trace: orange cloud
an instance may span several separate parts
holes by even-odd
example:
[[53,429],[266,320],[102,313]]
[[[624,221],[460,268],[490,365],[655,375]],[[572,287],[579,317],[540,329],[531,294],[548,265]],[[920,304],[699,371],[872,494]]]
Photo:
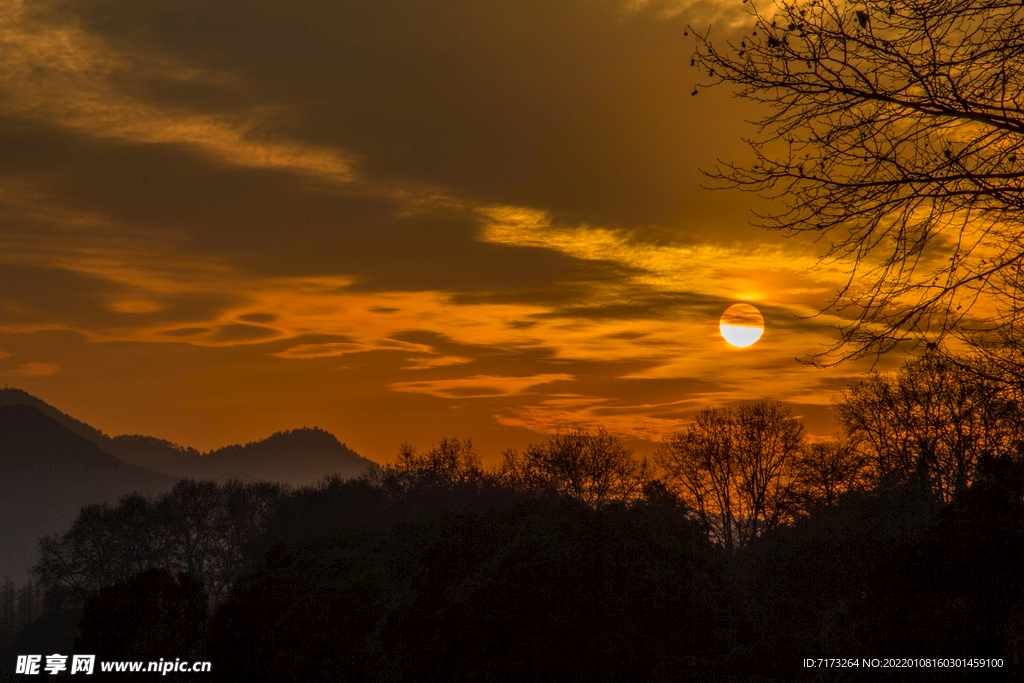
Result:
[[421,370],[469,363],[474,362],[472,358],[453,356],[442,356],[438,357],[433,357],[411,358],[405,359],[413,365],[403,367],[402,370]]
[[21,365],[11,370],[4,372],[0,372],[0,376],[9,377],[39,377],[52,375],[60,371],[61,365],[57,363],[30,362]]
[[387,388],[397,391],[427,394],[443,398],[453,398],[507,397],[518,395],[533,387],[558,381],[572,381],[574,376],[566,374],[541,374],[529,377],[518,377],[479,375],[465,378],[427,381],[397,382],[388,384]]

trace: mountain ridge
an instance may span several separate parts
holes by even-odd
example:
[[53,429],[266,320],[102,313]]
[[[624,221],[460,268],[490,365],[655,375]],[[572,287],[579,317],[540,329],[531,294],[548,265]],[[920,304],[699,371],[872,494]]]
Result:
[[336,474],[345,478],[357,476],[376,464],[355,452],[329,432],[318,427],[293,429],[275,433],[261,440],[229,445],[205,453],[166,440],[139,434],[112,436],[76,419],[23,390],[14,388],[0,389],[0,406],[29,405],[60,425],[97,445],[101,449],[125,462],[175,478],[213,479],[219,481],[235,478],[248,482],[259,480],[277,481],[297,486],[311,484],[326,475]]
[[263,480],[304,486],[332,474],[345,478],[357,476],[376,464],[346,447],[331,433],[316,427],[277,432],[264,439],[222,447],[206,453],[154,437],[139,435],[110,436],[20,389],[0,388],[0,578],[7,576],[20,582],[28,577],[27,569],[37,561],[38,539],[48,534],[67,531],[83,505],[117,502],[120,497],[135,492],[156,496],[170,489],[179,478],[210,479],[221,482],[233,479],[249,482]]
[[175,479],[123,461],[29,405],[18,404],[11,406],[0,406],[0,576],[27,578],[27,569],[37,561],[37,545],[41,536],[67,530],[85,504],[114,503],[122,496],[136,491],[145,495],[156,495],[171,489]]

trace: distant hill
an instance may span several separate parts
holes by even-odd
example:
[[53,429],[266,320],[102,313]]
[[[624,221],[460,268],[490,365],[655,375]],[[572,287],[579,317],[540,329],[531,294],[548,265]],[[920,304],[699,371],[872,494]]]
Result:
[[122,461],[31,405],[0,406],[0,573],[20,582],[27,578],[27,569],[37,561],[38,538],[68,529],[83,505],[105,502],[115,503],[121,496],[136,491],[151,495],[161,493],[173,487],[174,479]]
[[303,428],[273,434],[266,439],[241,445],[233,445],[203,454],[163,440],[137,435],[115,437],[113,452],[124,460],[174,477],[205,479],[224,481],[234,478],[246,482],[262,480],[288,483],[297,486],[311,484],[329,474],[336,474],[344,478],[355,477],[367,470],[373,462],[359,455],[340,442],[329,432],[316,428]]
[[314,482],[327,474],[337,474],[344,478],[351,478],[363,473],[375,463],[354,452],[327,431],[317,428],[302,428],[273,434],[264,440],[248,443],[244,446],[232,445],[204,454],[201,458],[207,471],[211,473],[238,473],[242,479],[279,481],[300,485]]
[[33,407],[43,414],[72,432],[94,443],[109,453],[113,453],[113,440],[105,434],[89,425],[79,421],[51,406],[40,399],[22,390],[14,388],[2,388],[0,392],[0,407],[9,406],[25,405]]
[[111,437],[85,423],[80,422],[21,389],[0,389],[0,406],[29,405],[64,427],[124,461],[175,478],[211,479],[222,482],[235,477],[245,482],[265,480],[287,483],[296,486],[310,484],[328,474],[336,474],[346,478],[357,476],[371,466],[373,462],[354,452],[328,432],[317,428],[306,428],[276,433],[261,441],[229,446],[203,454],[193,448],[184,447],[162,439],[140,435],[126,435]]

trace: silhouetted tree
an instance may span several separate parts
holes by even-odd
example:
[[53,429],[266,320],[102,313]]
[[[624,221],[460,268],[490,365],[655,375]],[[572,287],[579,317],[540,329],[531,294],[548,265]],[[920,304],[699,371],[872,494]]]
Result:
[[69,531],[62,535],[56,534],[40,539],[40,560],[33,570],[46,589],[67,588],[81,600],[103,587],[125,580],[135,572],[152,567],[160,555],[154,545],[163,543],[152,523],[152,507],[143,497],[133,495],[122,498],[122,506],[113,509],[108,503],[84,506]]
[[476,483],[483,479],[484,471],[480,455],[473,446],[470,440],[461,441],[457,438],[443,437],[439,444],[421,455],[413,447],[407,444],[401,446],[398,462],[389,471],[399,480],[410,486],[418,484],[452,486]]
[[868,379],[853,386],[835,402],[837,413],[852,446],[868,460],[875,485],[897,483],[916,477],[942,502],[948,502],[964,491],[972,479],[979,459],[988,455],[1015,453],[1020,442],[1020,429],[1024,420],[1024,413],[1005,383],[988,379],[983,372],[966,371],[963,366],[979,361],[963,358],[956,364],[941,356],[931,354],[922,358],[910,360],[894,375],[873,374]]
[[252,545],[262,538],[286,487],[276,483],[264,482],[244,484],[236,480],[220,485],[218,511],[214,520],[215,541],[209,559],[207,573],[201,577],[215,605],[226,597],[238,577],[251,571],[262,558],[253,554]]
[[614,500],[621,501],[628,500],[640,495],[652,474],[646,460],[637,460],[630,449],[625,448],[620,441],[601,428],[594,432],[580,430],[551,436],[546,442],[531,445],[521,454],[514,450],[506,450],[499,474],[501,478],[520,490],[535,492],[553,491],[590,505],[600,506]]
[[656,454],[655,461],[666,473],[666,481],[695,512],[717,542],[730,554],[748,543],[764,530],[775,526],[787,519],[793,510],[797,462],[803,443],[803,427],[788,408],[772,401],[739,405],[736,409],[706,409],[697,413],[693,423],[684,430],[665,439]]
[[692,63],[706,71],[712,84],[729,83],[744,97],[771,110],[758,121],[759,138],[750,142],[754,160],[748,165],[724,162],[708,175],[724,186],[754,191],[775,200],[779,210],[762,218],[762,226],[792,234],[810,232],[830,246],[825,256],[849,270],[849,278],[832,305],[851,319],[839,329],[842,358],[884,352],[906,339],[933,346],[950,332],[1019,366],[1024,316],[1021,296],[1024,216],[1024,5],[1000,0],[777,0],[761,10],[751,9],[751,24],[727,46],[701,35]]
[[[229,680],[378,681],[387,682],[563,680],[591,681],[701,679],[695,672],[713,671],[729,644],[732,613],[720,556],[672,494],[648,487],[648,494],[627,504],[611,503],[598,507],[565,497],[515,500],[506,504],[429,511],[379,530],[375,520],[392,516],[387,508],[405,503],[384,498],[362,528],[335,526],[308,537],[274,545],[266,555],[266,566],[242,581],[216,614],[211,633],[211,656],[217,663],[214,679]],[[346,492],[362,498],[360,486],[321,489],[321,497],[304,500],[305,511],[336,518],[334,508],[351,509]]]
[[20,627],[17,620],[16,603],[16,585],[6,576],[0,591],[0,652],[3,652],[10,643],[15,633]]
[[834,506],[841,495],[848,492],[862,490],[867,484],[868,459],[864,454],[844,440],[830,440],[805,444],[795,463],[795,471],[796,483],[794,491],[798,505],[803,511],[808,512]]
[[243,551],[262,534],[283,490],[280,484],[230,482],[224,485],[183,479],[169,492],[155,501],[138,494],[123,496],[117,507],[101,504],[84,506],[69,531],[40,539],[40,560],[33,570],[43,587],[55,597],[61,595],[78,604],[102,588],[124,582],[140,572],[158,568],[177,573],[184,572],[202,581],[215,604],[226,595],[235,579],[252,568],[253,558]]

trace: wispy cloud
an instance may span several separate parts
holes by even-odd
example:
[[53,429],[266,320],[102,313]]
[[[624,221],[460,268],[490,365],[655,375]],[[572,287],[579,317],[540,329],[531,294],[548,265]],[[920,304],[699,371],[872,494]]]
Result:
[[444,398],[474,398],[509,397],[519,395],[537,386],[554,382],[573,380],[573,376],[566,374],[543,374],[527,377],[520,377],[477,375],[464,378],[389,383],[388,388],[395,391],[427,394]]
[[228,163],[241,166],[296,171],[339,182],[349,182],[353,176],[353,159],[334,149],[318,148],[297,141],[261,139],[260,129],[270,127],[279,111],[263,106],[216,114],[157,106],[131,93],[131,84],[161,80],[184,84],[204,84],[230,88],[235,78],[229,73],[195,68],[158,53],[123,53],[114,45],[70,22],[54,26],[40,25],[29,4],[19,1],[0,6],[0,23],[5,27],[0,46],[0,78],[7,96],[0,100],[0,110],[4,115],[45,122],[94,137],[138,143],[184,145]]
[[57,363],[28,362],[9,370],[0,370],[0,377],[19,377],[24,378],[49,376],[58,373],[61,369],[61,364]]

